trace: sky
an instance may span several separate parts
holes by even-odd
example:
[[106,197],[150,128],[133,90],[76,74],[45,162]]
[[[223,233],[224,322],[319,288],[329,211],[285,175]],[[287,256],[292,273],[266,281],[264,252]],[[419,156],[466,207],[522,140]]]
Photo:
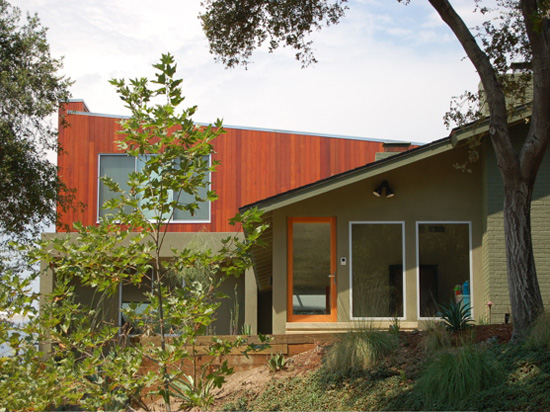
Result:
[[[448,136],[449,132],[443,122],[443,115],[448,110],[451,98],[467,90],[475,90],[479,81],[475,70],[457,41],[426,1],[416,0],[405,6],[393,0],[351,0],[346,15],[339,25],[329,27],[313,34],[314,50],[318,63],[305,69],[295,60],[291,49],[280,49],[270,55],[264,48],[254,53],[250,66],[227,69],[214,61],[197,17],[201,8],[199,0],[10,0],[25,12],[38,13],[43,25],[49,28],[48,37],[53,57],[64,56],[63,74],[73,80],[72,99],[84,99],[91,112],[118,115],[129,115],[108,79],[150,77],[154,72],[151,65],[158,61],[162,53],[170,52],[175,56],[188,106],[198,105],[195,122],[212,123],[219,117],[225,125],[416,142],[427,142]],[[474,0],[457,0],[452,3],[471,27],[483,20],[483,16],[473,12]]]

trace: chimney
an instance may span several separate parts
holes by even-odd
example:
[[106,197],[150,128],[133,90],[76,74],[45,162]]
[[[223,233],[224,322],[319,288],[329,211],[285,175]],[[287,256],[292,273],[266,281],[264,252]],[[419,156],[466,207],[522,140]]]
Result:
[[383,145],[384,152],[377,152],[375,155],[375,161],[381,160],[392,156],[409,150],[412,148],[410,142],[384,142]]

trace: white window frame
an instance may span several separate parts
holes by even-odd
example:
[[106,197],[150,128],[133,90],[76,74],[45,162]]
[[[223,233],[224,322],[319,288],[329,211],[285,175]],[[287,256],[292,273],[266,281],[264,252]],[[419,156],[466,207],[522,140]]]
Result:
[[475,319],[474,308],[474,300],[473,267],[472,235],[472,221],[417,221],[416,224],[416,287],[417,309],[417,319],[422,321],[438,320],[442,318],[438,317],[420,317],[420,270],[419,247],[419,226],[422,224],[438,225],[439,224],[468,224],[469,256],[469,270],[470,300],[470,315],[471,319]]
[[403,312],[403,316],[396,319],[403,320],[407,319],[406,304],[406,277],[405,275],[406,271],[405,238],[405,221],[350,221],[349,224],[349,271],[349,316],[351,321],[372,320],[383,321],[387,320],[391,321],[397,318],[391,317],[357,317],[353,316],[353,267],[352,244],[352,226],[355,224],[392,224],[401,225],[402,247],[402,262]]
[[[101,206],[99,192],[100,194],[100,186],[101,184],[100,177],[101,156],[130,156],[123,153],[98,153],[97,174],[97,188],[96,192],[97,196],[97,204],[96,223],[99,223]],[[203,224],[212,222],[212,211],[211,206],[212,202],[207,199],[208,219],[189,219],[177,220],[173,219],[166,224]],[[211,182],[212,172],[208,172],[207,177],[209,183],[206,189],[207,191],[211,190]],[[212,156],[208,154],[208,167],[210,167],[212,163]],[[137,170],[137,157],[134,162],[134,172],[138,171]]]

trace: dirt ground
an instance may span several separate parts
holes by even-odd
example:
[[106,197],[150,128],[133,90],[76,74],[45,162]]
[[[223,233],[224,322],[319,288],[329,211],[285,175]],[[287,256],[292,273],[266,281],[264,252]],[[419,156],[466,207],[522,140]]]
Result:
[[[227,377],[227,381],[222,388],[214,392],[215,400],[212,410],[222,405],[241,393],[261,393],[269,383],[275,380],[282,380],[303,375],[321,366],[323,354],[326,350],[327,345],[320,345],[314,349],[297,355],[289,359],[289,367],[285,370],[273,374],[266,365],[261,366],[247,371],[237,372]],[[423,356],[419,343],[426,332],[420,331],[400,331],[401,348],[397,362],[407,369],[408,359],[417,359]],[[510,340],[512,332],[512,325],[478,325],[473,327],[471,331],[474,342],[506,343]],[[161,401],[149,403],[148,408],[152,411],[164,411]],[[175,410],[185,410],[175,401]],[[200,409],[192,409],[197,412]]]

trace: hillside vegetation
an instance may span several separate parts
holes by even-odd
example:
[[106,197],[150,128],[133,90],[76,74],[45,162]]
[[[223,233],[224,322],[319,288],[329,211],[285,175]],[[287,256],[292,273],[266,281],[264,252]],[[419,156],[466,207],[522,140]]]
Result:
[[[298,364],[293,365],[291,359],[287,371],[271,372],[265,384],[254,383],[258,378],[246,380],[219,399],[214,407],[218,410],[242,411],[353,410],[388,411],[411,410],[550,411],[550,359],[549,318],[545,317],[534,329],[529,339],[523,344],[507,344],[511,330],[510,325],[500,325],[469,327],[459,332],[451,333],[443,327],[434,325],[423,332],[388,332],[372,331],[346,334],[330,347],[322,347],[310,354],[311,360],[304,362],[304,353]],[[305,365],[309,365],[305,373],[295,373]],[[311,361],[317,364],[311,367]]]

